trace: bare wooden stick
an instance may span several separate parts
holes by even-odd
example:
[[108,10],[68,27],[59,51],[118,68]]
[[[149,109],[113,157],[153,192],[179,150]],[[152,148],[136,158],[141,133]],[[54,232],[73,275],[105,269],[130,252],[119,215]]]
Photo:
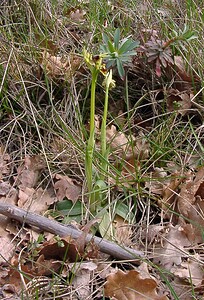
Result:
[[[12,219],[14,219],[20,222],[37,227],[42,230],[58,235],[62,237],[66,236],[70,236],[76,240],[83,232],[74,228],[70,225],[64,225],[57,222],[49,219],[43,216],[28,212],[16,206],[8,204],[0,203],[0,213]],[[110,255],[117,259],[130,260],[134,263],[138,263],[138,259],[144,258],[144,254],[140,251],[135,250],[128,247],[122,246],[104,239],[95,236],[90,234],[86,235],[86,244],[92,240],[93,240],[98,247],[99,247],[100,251]]]

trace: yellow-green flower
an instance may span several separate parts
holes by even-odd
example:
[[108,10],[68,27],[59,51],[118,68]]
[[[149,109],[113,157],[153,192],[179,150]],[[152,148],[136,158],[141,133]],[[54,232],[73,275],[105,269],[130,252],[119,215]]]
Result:
[[100,70],[102,63],[102,58],[99,56],[94,56],[90,53],[84,48],[83,51],[83,55],[86,63],[90,70],[92,71],[93,67],[98,70]]
[[116,84],[114,79],[112,77],[112,69],[110,69],[109,72],[106,73],[105,78],[103,82],[103,86],[108,87],[110,89],[111,89],[115,88]]

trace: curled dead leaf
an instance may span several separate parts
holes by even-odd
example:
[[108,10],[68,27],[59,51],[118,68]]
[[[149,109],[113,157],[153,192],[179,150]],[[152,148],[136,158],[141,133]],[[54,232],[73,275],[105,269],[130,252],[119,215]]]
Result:
[[106,284],[105,285],[105,297],[112,297],[112,299],[123,300],[144,300],[148,299],[157,300],[168,300],[167,296],[159,296],[156,290],[158,286],[156,280],[149,278],[144,279],[140,277],[140,273],[135,270],[131,270],[127,272],[124,272],[118,269],[118,272],[113,274],[108,275]]
[[65,238],[53,239],[49,241],[44,242],[39,252],[39,255],[43,255],[45,260],[56,259],[64,261],[68,260],[72,262],[75,262],[81,258],[76,241],[71,238],[69,236]]
[[62,56],[58,56],[52,55],[46,50],[45,49],[42,55],[42,60],[41,64],[42,68],[46,71],[47,75],[51,77],[52,78],[56,78],[65,79],[67,80],[71,78],[74,73],[79,67],[81,63],[81,58],[76,55],[69,55],[68,57],[64,58]]
[[69,264],[69,267],[72,273],[74,273],[74,277],[72,281],[72,284],[73,286],[76,290],[76,292],[81,300],[85,300],[90,296],[91,292],[90,279],[91,281],[94,272],[97,268],[97,265],[93,262],[89,261],[91,262],[85,262],[75,263]]

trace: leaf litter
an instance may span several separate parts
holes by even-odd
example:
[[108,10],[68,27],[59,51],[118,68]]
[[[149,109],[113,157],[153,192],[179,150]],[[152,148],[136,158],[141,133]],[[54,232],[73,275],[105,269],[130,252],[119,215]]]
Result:
[[[0,235],[1,251],[0,271],[1,293],[5,298],[19,295],[23,289],[26,298],[33,299],[38,292],[45,298],[48,294],[54,297],[63,292],[63,299],[92,299],[96,296],[101,297],[104,289],[105,296],[114,299],[134,299],[139,300],[148,299],[167,300],[172,298],[159,274],[150,264],[145,266],[142,262],[139,267],[130,264],[131,270],[127,270],[117,262],[113,264],[108,261],[109,257],[103,256],[92,243],[85,247],[84,235],[77,242],[69,236],[65,238],[55,237],[44,234],[43,240],[38,240],[42,233],[38,230],[25,225],[21,226],[17,223],[2,217],[0,221],[1,229]],[[161,211],[160,215],[162,220],[160,224],[148,224],[148,228],[142,231],[140,248],[145,249],[154,263],[170,273],[168,280],[177,293],[180,299],[192,300],[192,288],[203,296],[203,262],[204,194],[204,167],[187,171],[180,170],[167,170],[153,166],[153,172],[144,175],[143,185],[138,186],[145,189],[147,193],[153,195]],[[41,156],[26,156],[21,166],[17,168],[17,174],[12,174],[12,159],[2,146],[0,152],[0,202],[14,204],[31,212],[35,212],[43,215],[58,202],[68,199],[75,203],[81,200],[82,186],[75,179],[63,174],[55,174],[52,179],[54,183],[53,187],[48,188],[41,185],[41,175],[46,169],[46,164]],[[172,53],[168,47],[163,56],[157,57],[157,51],[163,42],[158,39],[157,31],[152,30],[153,35],[145,45],[149,63],[156,63],[153,67],[159,79],[164,71],[171,80],[174,76],[173,88],[165,90],[166,96],[167,112],[176,112],[185,118],[194,108],[194,92],[192,86],[192,77],[186,70],[184,61],[181,56],[175,56],[172,61]],[[145,160],[151,161],[151,148],[147,140],[141,132],[136,135],[126,134],[118,129],[114,124],[107,129],[107,140],[111,149],[111,161],[120,175],[113,174],[110,183],[114,185],[119,192],[123,191],[125,187],[134,188],[137,175],[140,171]],[[40,62],[42,68],[51,80],[66,80],[70,81],[81,65],[81,59],[75,55],[71,55],[67,58],[48,49],[43,49]],[[133,229],[125,218],[116,214],[112,221],[114,238],[119,244],[133,246],[134,234]],[[81,23],[86,22],[86,10],[77,7],[68,13],[72,22]],[[60,280],[53,281],[49,276],[56,274],[61,276]],[[92,230],[95,224],[91,224],[85,232]],[[36,232],[35,238],[28,241],[33,232]],[[157,47],[153,52],[151,46],[152,42]],[[200,81],[193,73],[194,82]],[[94,295],[93,286],[98,290]],[[11,221],[13,226],[9,227]]]

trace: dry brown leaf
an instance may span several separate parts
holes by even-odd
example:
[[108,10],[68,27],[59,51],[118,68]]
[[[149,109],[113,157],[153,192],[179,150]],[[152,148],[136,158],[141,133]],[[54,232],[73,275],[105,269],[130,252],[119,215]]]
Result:
[[143,262],[138,266],[137,271],[139,272],[140,276],[142,279],[149,278],[151,277],[149,271],[148,267],[149,267],[147,263],[145,262]]
[[31,157],[29,156],[25,157],[24,164],[23,166],[19,167],[17,171],[18,173],[17,181],[16,183],[20,188],[24,188],[26,187],[31,188],[35,187],[38,181],[40,174],[41,171],[45,168],[45,164],[43,160],[40,155],[36,155]]
[[[10,269],[8,273],[8,276],[4,278],[5,284],[9,284],[8,283],[14,286],[15,288],[16,294],[17,292],[19,295],[22,290],[22,278],[18,268],[19,268],[19,262],[17,257],[16,257],[12,259],[11,262],[12,267]],[[21,267],[21,273],[25,275],[24,278],[25,283],[27,283],[35,274],[32,273],[32,271],[27,265],[21,264],[20,269]]]
[[65,261],[67,260],[67,259],[72,262],[75,262],[81,258],[81,256],[78,250],[78,248],[75,240],[68,236],[69,237],[58,239],[60,240],[54,239],[52,239],[49,241],[44,242],[42,246],[40,248],[39,255],[44,255],[45,260],[54,259]]
[[34,267],[36,275],[39,276],[46,276],[54,274],[52,273],[54,272],[56,273],[60,268],[62,264],[58,261],[55,259],[50,259],[46,260],[43,254],[41,254],[36,261],[35,268]]
[[192,99],[194,95],[193,93],[185,92],[180,92],[179,90],[171,89],[168,91],[167,100],[167,111],[170,112],[177,111],[183,116],[188,113],[189,113],[190,108],[192,107],[192,103],[191,99]]
[[4,297],[3,299],[13,300],[17,299],[16,300],[20,299],[19,298],[17,294],[15,286],[11,284],[6,284],[2,287],[1,292],[2,296]]
[[181,187],[181,190],[177,200],[178,202],[178,212],[185,217],[190,220],[188,221],[181,216],[179,221],[185,229],[189,238],[192,242],[203,243],[204,214],[204,198],[203,200],[204,192],[204,167],[201,167],[195,176],[191,171],[188,175]]
[[158,287],[157,283],[154,279],[148,278],[142,279],[139,272],[132,270],[124,272],[119,269],[117,273],[108,275],[106,284],[105,285],[105,297],[112,297],[112,299],[123,300],[145,300],[149,299],[156,300],[168,300],[167,296],[159,296],[156,290]]
[[189,224],[186,224],[187,221],[183,221],[185,220],[181,217],[180,220],[179,220],[185,230],[187,235],[189,239],[192,243],[203,243],[203,238],[204,218],[204,200],[199,197],[196,197],[196,200],[194,204],[188,213],[189,222],[193,222]]
[[98,261],[98,269],[97,267],[98,276],[103,279],[107,279],[105,278],[110,274],[116,273],[117,271],[117,269],[111,266],[112,264],[113,263],[108,263],[108,261],[104,260],[105,261],[102,260]]
[[56,176],[55,174],[55,179],[57,179],[57,180],[54,185],[54,187],[56,191],[57,196],[59,200],[64,200],[62,199],[66,198],[70,200],[74,203],[77,201],[81,192],[81,188],[80,186],[75,184],[73,180],[67,176],[66,176],[58,174]]
[[5,182],[0,182],[0,202],[6,203],[9,204],[16,205],[17,203],[18,195],[18,191],[9,184],[11,183]]
[[167,173],[163,168],[159,168],[155,167],[154,171],[151,174],[150,180],[145,183],[145,188],[146,186],[149,190],[149,193],[152,194],[162,195],[169,184],[170,179],[167,177]]
[[[88,234],[91,229],[91,227],[97,223],[101,219],[95,219],[88,221],[86,225],[81,229],[82,231],[81,235],[76,239],[78,250],[79,252],[83,257],[85,249],[86,248],[86,254],[86,258],[93,258],[94,252],[95,254],[95,258],[99,256],[98,255],[99,250],[98,246],[97,246],[90,242],[88,246],[89,246],[89,249],[88,249],[86,247],[86,240]],[[87,253],[87,249],[88,251]]]
[[14,254],[15,248],[15,244],[13,240],[13,236],[7,233],[6,235],[0,237],[0,264],[3,264],[7,262],[11,259]]
[[7,235],[8,234],[7,227],[8,225],[11,221],[6,216],[2,215],[0,215],[0,237],[3,237]]
[[115,229],[114,232],[114,237],[118,243],[122,245],[129,246],[132,244],[132,240],[131,238],[133,233],[132,230],[131,226],[129,225],[127,221],[126,221],[121,217],[118,215],[116,215],[114,219],[114,220],[113,224]]
[[87,12],[81,9],[77,9],[75,10],[70,13],[70,17],[72,21],[78,22],[82,23],[80,22],[84,22],[86,13]]
[[[194,174],[191,172],[188,173],[186,178],[184,182],[181,186],[181,190],[177,202],[178,200],[178,206],[179,212],[185,216],[185,217],[189,217],[189,213],[192,209],[192,205],[194,204],[196,200],[195,196],[200,194],[196,194],[197,192],[202,194],[202,185],[204,181],[204,167],[203,167],[199,169],[194,179]],[[200,187],[200,192],[199,190]]]
[[[113,162],[116,158],[116,168],[121,169],[121,177],[117,181],[117,186],[119,182],[123,186],[129,186],[135,183],[136,179],[136,175],[140,167],[140,161],[147,158],[149,155],[149,145],[142,133],[140,133],[136,139],[134,136],[127,136],[122,132],[118,132],[115,126],[113,125],[107,129],[106,134],[107,140],[110,145],[112,154],[112,158]],[[115,179],[111,179],[111,183],[115,183]],[[120,159],[118,161],[116,157]]]
[[58,56],[52,55],[47,51],[45,49],[42,55],[42,60],[41,65],[45,70],[48,76],[52,78],[69,79],[71,78],[73,73],[78,69],[81,63],[81,59],[80,57],[73,54],[65,58]]
[[93,276],[94,271],[97,269],[97,265],[93,262],[89,261],[91,262],[84,262],[69,264],[69,268],[74,275],[74,277],[72,281],[72,284],[76,290],[77,296],[78,294],[79,299],[84,300],[86,300],[88,296],[89,297],[91,293],[91,289],[90,282]]
[[125,159],[129,159],[134,156],[135,158],[140,159],[144,159],[148,157],[149,155],[149,145],[142,133],[140,133],[136,139],[134,136],[129,136],[127,137],[123,132],[117,131],[116,126],[113,125],[109,128],[107,128],[106,135],[107,141],[114,152],[114,155],[119,155],[117,156],[122,157]]
[[163,235],[164,236],[160,236],[160,240],[155,246],[153,252],[154,250],[154,257],[153,259],[154,263],[162,265],[165,269],[170,270],[173,266],[174,265],[180,266],[182,262],[182,258],[186,256],[187,256],[185,249],[185,247],[187,247],[191,245],[190,241],[189,241],[185,231],[182,227],[178,225],[176,226],[169,225],[166,231]]
[[172,273],[180,278],[186,279],[196,287],[201,285],[203,279],[204,273],[203,274],[203,269],[199,261],[200,259],[199,255],[197,254],[195,254],[195,255],[188,259],[188,260],[181,263],[181,266],[173,267],[171,270]]
[[9,182],[0,182],[0,196],[4,196],[8,194],[11,188],[11,186]]
[[174,173],[173,175],[172,173],[172,178],[171,178],[169,183],[163,191],[162,194],[162,199],[157,203],[161,206],[167,217],[168,215],[168,211],[169,207],[173,209],[172,204],[173,206],[177,198],[178,193],[177,190],[182,180],[181,176],[179,176],[179,173]]
[[111,148],[120,156],[124,155],[126,152],[128,141],[128,139],[123,132],[118,132],[116,128],[117,127],[113,125],[112,124],[110,128],[107,128],[106,133],[107,142],[110,143]]
[[0,179],[1,181],[4,177],[9,175],[11,170],[10,169],[10,165],[11,159],[8,153],[6,153],[4,147],[2,146],[0,146]]
[[[0,185],[1,194],[4,194],[4,196],[1,196],[0,194],[0,202],[3,203],[9,204],[16,205],[18,200],[18,191],[12,187],[11,186],[9,183],[4,182],[3,181]],[[11,224],[11,220],[5,216],[4,215],[0,215],[0,236],[3,237],[7,234],[9,230],[7,230],[9,223],[12,227],[13,225],[13,223]]]
[[193,88],[192,83],[198,81],[200,81],[200,78],[195,74],[193,74],[193,79],[192,76],[191,72],[187,72],[186,69],[186,62],[185,62],[183,57],[181,56],[174,56],[174,60],[175,68],[177,72],[176,77],[177,80],[182,81],[187,84],[188,82],[188,87],[191,88]]
[[56,197],[50,194],[49,190],[44,190],[41,188],[35,190],[32,188],[27,188],[29,187],[22,189],[19,190],[19,195],[18,206],[26,210],[35,213],[42,214],[47,211],[48,207],[52,204],[57,201]]
[[120,179],[121,183],[123,180],[123,186],[130,186],[130,184],[134,184],[136,180],[136,175],[140,169],[140,162],[133,156],[129,158],[122,161],[121,180]]
[[176,294],[179,300],[195,300],[195,298],[192,294],[192,285],[187,282],[187,281],[182,278],[180,278],[176,276],[174,276],[173,280],[170,282],[172,287]]

